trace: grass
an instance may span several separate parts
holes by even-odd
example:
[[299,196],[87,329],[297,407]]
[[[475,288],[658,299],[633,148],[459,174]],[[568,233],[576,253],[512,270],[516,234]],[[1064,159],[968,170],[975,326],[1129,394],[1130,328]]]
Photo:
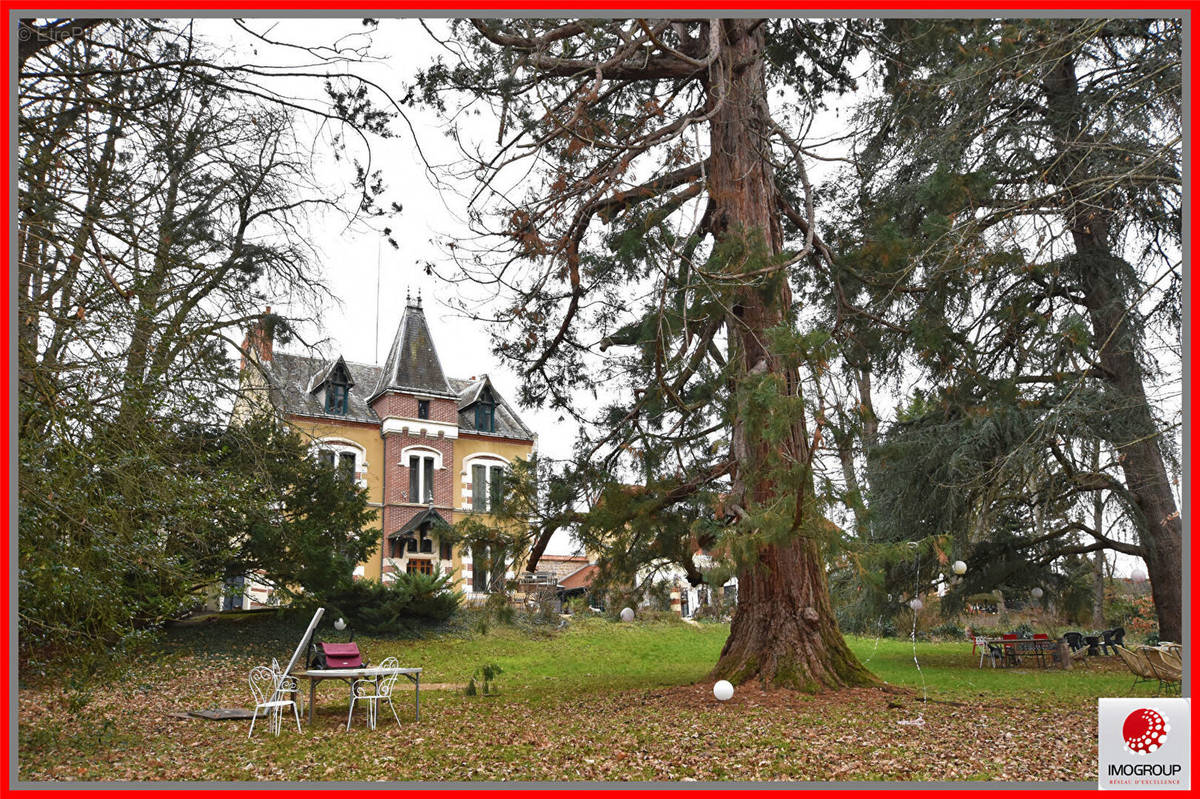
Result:
[[850,649],[879,677],[888,683],[922,689],[922,678],[930,697],[949,700],[1016,698],[1032,702],[1046,702],[1094,700],[1103,696],[1122,696],[1130,688],[1131,678],[1115,658],[1076,665],[1070,672],[1055,668],[990,668],[985,661],[984,668],[978,668],[979,654],[971,656],[971,642],[916,643],[916,654],[919,670],[913,660],[914,650],[911,640],[879,639],[849,637]]
[[174,629],[158,649],[135,659],[122,672],[91,683],[29,679],[19,690],[19,776],[25,780],[295,780],[366,779],[399,780],[965,779],[1092,780],[1095,775],[1095,697],[1123,695],[1131,683],[1120,664],[1098,661],[1076,671],[978,668],[969,643],[918,643],[918,672],[910,641],[850,637],[850,647],[888,685],[815,696],[740,686],[732,701],[717,703],[705,678],[728,634],[727,626],[650,619],[624,625],[600,618],[579,619],[559,633],[532,626],[493,626],[484,634],[473,631],[469,616],[429,636],[400,639],[359,638],[360,647],[374,663],[390,655],[423,668],[422,683],[464,683],[483,662],[500,664],[499,695],[468,697],[458,690],[422,691],[422,720],[414,725],[408,700],[397,700],[403,726],[388,717],[377,730],[344,729],[347,702],[338,683],[323,683],[312,726],[246,741],[247,723],[176,718],[178,712],[215,706],[246,706],[245,674],[255,663],[289,657],[304,621],[261,614]]

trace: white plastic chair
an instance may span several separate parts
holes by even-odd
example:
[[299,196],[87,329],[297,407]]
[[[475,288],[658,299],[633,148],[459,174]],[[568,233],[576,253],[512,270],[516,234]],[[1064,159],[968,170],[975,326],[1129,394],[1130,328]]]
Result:
[[[368,725],[371,730],[376,729],[378,710],[378,705],[382,702],[386,702],[398,724],[401,724],[392,700],[393,691],[399,677],[398,672],[378,678],[379,682],[366,678],[355,680],[351,687],[351,696],[350,709],[347,724],[347,731],[351,728],[354,708],[356,701],[368,702]],[[399,668],[399,660],[394,657],[387,657],[378,665],[379,669]]]
[[979,668],[982,668],[983,658],[988,658],[992,668],[995,668],[996,660],[996,655],[983,636],[975,636],[973,643],[979,648],[980,654]]
[[280,734],[283,709],[290,705],[293,709],[298,731],[301,731],[298,708],[293,699],[284,698],[286,694],[294,694],[298,692],[298,683],[294,677],[279,675],[277,662],[274,668],[259,665],[249,672],[249,684],[256,703],[248,738],[252,737],[255,724],[260,710],[268,710],[270,727],[276,736]]

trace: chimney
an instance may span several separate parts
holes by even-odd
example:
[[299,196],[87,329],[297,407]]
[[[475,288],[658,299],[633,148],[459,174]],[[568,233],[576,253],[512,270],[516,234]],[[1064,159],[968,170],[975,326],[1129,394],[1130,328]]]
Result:
[[[248,329],[243,344],[243,349],[250,353],[261,363],[270,363],[273,359],[273,340],[274,320],[271,316],[271,307],[267,306],[262,317]],[[246,360],[244,355],[242,361],[242,369],[246,368]]]

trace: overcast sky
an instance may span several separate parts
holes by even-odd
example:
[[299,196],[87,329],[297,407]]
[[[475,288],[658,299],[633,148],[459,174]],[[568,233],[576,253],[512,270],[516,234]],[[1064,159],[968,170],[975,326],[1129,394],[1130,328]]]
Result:
[[[346,219],[331,214],[314,221],[310,235],[333,298],[318,314],[318,322],[304,330],[312,339],[328,339],[321,352],[360,362],[377,363],[387,352],[405,304],[405,292],[420,293],[442,364],[448,376],[467,378],[488,373],[506,398],[514,405],[520,379],[492,356],[490,333],[483,324],[461,318],[443,303],[455,288],[424,274],[422,262],[444,263],[444,256],[438,242],[471,236],[461,216],[465,205],[459,196],[442,194],[433,184],[430,172],[444,174],[443,167],[458,160],[459,149],[445,134],[441,121],[422,109],[405,108],[406,120],[396,119],[397,138],[371,141],[371,169],[380,169],[387,189],[384,200],[401,203],[404,211],[386,221],[399,248],[395,250],[361,220],[347,228]],[[417,72],[444,50],[414,19],[384,19],[375,31],[362,25],[361,17],[342,19],[247,19],[244,24],[270,39],[282,42],[348,46],[368,44],[379,60],[344,67],[400,98]],[[295,48],[275,47],[253,39],[228,19],[197,20],[197,30],[214,44],[255,63],[290,65],[313,64],[314,60]],[[524,419],[539,435],[539,451],[552,458],[567,458],[576,433],[575,425],[550,412],[521,408]],[[333,193],[348,192],[349,169],[329,159],[326,147],[318,146],[317,172]],[[310,78],[274,83],[280,92],[301,100],[320,98],[320,81]],[[818,139],[837,134],[843,126],[832,110],[815,124],[809,138]],[[495,137],[495,121],[482,117],[465,128],[484,138]],[[1139,560],[1118,556],[1118,572],[1145,571]],[[877,386],[877,409],[886,417],[895,401]],[[555,554],[570,551],[571,543],[560,534],[547,550]],[[304,136],[326,138],[330,133],[301,120]],[[816,161],[809,166],[816,182],[827,167]],[[285,295],[275,301],[276,309],[286,314],[291,310]],[[431,19],[430,26],[437,29],[441,23]]]

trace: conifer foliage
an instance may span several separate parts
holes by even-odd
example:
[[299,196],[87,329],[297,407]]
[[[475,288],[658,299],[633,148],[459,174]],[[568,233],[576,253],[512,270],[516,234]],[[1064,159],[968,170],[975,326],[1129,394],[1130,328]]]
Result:
[[[954,533],[962,550],[974,549],[981,567],[1003,550],[1035,571],[1052,558],[1109,550],[1145,558],[1164,639],[1182,636],[1181,519],[1171,476],[1177,469],[1178,420],[1169,415],[1180,376],[1182,21],[1174,19],[888,20],[872,38],[883,91],[860,112],[867,132],[854,168],[849,203],[854,208],[839,239],[841,280],[872,317],[860,317],[858,329],[871,344],[873,369],[885,375],[915,368],[925,382],[870,456],[875,535],[891,540],[921,528]],[[1102,529],[1092,502],[1110,500],[1116,522]],[[997,588],[968,578],[964,590]]]
[[[470,210],[480,239],[454,242],[455,280],[474,282],[502,295],[496,352],[523,372],[522,401],[556,408],[587,423],[570,474],[556,485],[577,481],[589,512],[576,521],[585,540],[608,553],[606,565],[630,570],[656,557],[674,560],[699,581],[690,557],[696,545],[716,549],[737,566],[739,603],[714,676],[817,691],[872,679],[845,646],[830,606],[822,552],[831,533],[812,466],[823,435],[819,403],[804,387],[828,363],[828,334],[802,328],[793,303],[793,284],[807,272],[828,268],[829,257],[818,237],[800,127],[827,93],[850,87],[847,60],[855,53],[859,25],[839,21],[691,19],[457,20],[450,55],[421,73],[416,96],[452,115],[482,102],[496,115],[496,138],[478,150],[464,137],[464,175],[476,180]],[[597,409],[579,401],[579,392],[603,385],[609,398]],[[769,100],[786,88],[786,106],[773,113]]]

